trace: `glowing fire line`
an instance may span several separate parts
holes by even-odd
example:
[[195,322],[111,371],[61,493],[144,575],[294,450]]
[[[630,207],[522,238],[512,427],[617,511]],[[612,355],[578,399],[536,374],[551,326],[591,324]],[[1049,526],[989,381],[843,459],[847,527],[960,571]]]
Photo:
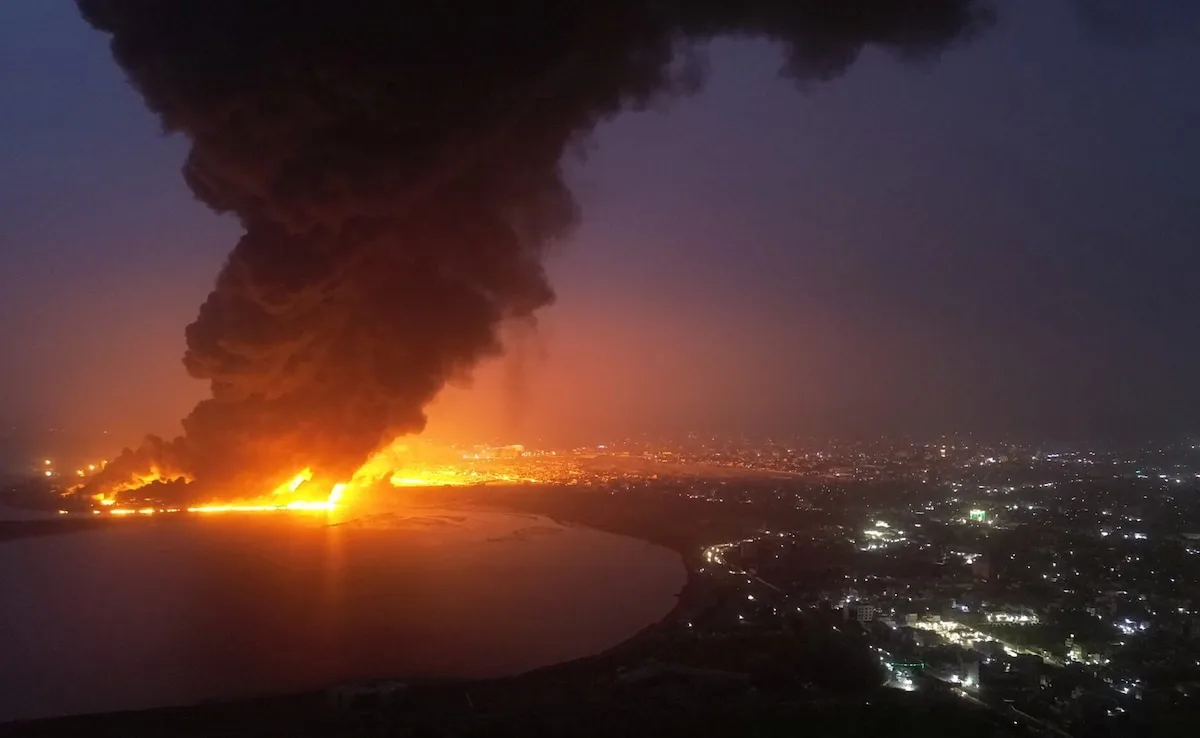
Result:
[[[152,515],[159,513],[178,513],[183,512],[201,514],[277,512],[299,511],[314,512],[331,512],[336,509],[343,498],[347,485],[343,483],[333,485],[328,496],[323,500],[294,500],[284,503],[218,503],[190,506],[182,508],[119,508],[111,507],[106,511],[113,516]],[[272,493],[272,497],[295,492],[313,477],[310,469],[305,469],[290,481],[282,485]],[[101,500],[102,504],[111,505],[111,501]],[[99,509],[93,513],[100,514]]]
[[[475,469],[454,464],[429,465],[412,463],[407,445],[397,442],[374,454],[345,482],[334,484],[327,495],[316,497],[310,495],[314,473],[311,468],[304,468],[287,481],[280,484],[268,495],[239,502],[214,502],[184,507],[119,507],[115,505],[117,494],[159,481],[169,481],[155,468],[146,476],[138,476],[117,489],[94,497],[93,501],[104,507],[91,510],[96,515],[107,513],[114,516],[146,516],[161,513],[221,514],[230,513],[311,512],[329,513],[344,505],[347,491],[352,489],[361,491],[385,482],[394,487],[427,487],[460,486],[497,482],[536,482],[540,480],[515,475]],[[481,457],[477,454],[473,456],[462,455],[461,459],[478,461]],[[522,447],[510,447],[519,451]]]

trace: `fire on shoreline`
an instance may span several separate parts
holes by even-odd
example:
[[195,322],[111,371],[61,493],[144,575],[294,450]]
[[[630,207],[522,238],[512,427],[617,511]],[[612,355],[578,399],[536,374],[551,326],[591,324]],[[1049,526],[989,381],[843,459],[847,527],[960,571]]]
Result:
[[[408,446],[398,441],[372,455],[347,481],[334,484],[325,493],[315,494],[319,483],[313,481],[314,473],[311,468],[304,468],[265,496],[229,502],[217,501],[205,504],[175,507],[159,506],[116,506],[116,494],[98,495],[92,500],[103,507],[91,510],[93,515],[134,516],[173,513],[207,514],[289,512],[329,513],[346,506],[348,493],[363,491],[385,482],[394,487],[429,487],[462,486],[500,482],[505,483],[537,482],[537,479],[480,465],[481,455],[449,454],[443,451],[436,455],[443,456],[441,464],[417,460]],[[118,492],[128,492],[158,481],[170,481],[156,471],[138,479],[140,483],[121,488]],[[522,447],[507,447],[519,451]]]
[[[346,484],[340,483],[333,486],[329,494],[322,500],[310,500],[306,499],[294,500],[284,503],[258,502],[246,503],[219,503],[181,507],[142,507],[138,508],[122,507],[109,507],[106,513],[116,516],[139,515],[151,515],[159,513],[191,513],[206,514],[301,511],[314,512],[331,512],[337,508],[345,492]],[[311,477],[311,472],[307,469],[289,483],[280,486],[293,493]],[[93,510],[93,514],[101,514],[102,510]],[[111,501],[107,501],[106,505],[112,505]]]

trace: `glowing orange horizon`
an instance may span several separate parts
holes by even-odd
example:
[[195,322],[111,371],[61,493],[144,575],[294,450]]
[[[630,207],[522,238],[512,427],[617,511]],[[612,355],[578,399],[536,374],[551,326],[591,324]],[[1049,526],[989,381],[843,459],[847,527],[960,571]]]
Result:
[[[181,512],[203,514],[283,512],[332,512],[346,505],[347,492],[365,490],[385,481],[393,487],[428,487],[465,486],[495,482],[539,482],[534,478],[515,474],[469,468],[462,463],[481,460],[480,454],[458,456],[459,463],[432,464],[413,462],[408,445],[398,440],[373,454],[346,482],[334,483],[324,495],[312,495],[314,473],[311,467],[305,467],[272,490],[268,495],[235,502],[214,501],[210,503],[183,507],[115,507],[116,495],[138,489],[154,482],[184,479],[190,481],[190,477],[167,477],[154,467],[149,474],[138,476],[108,493],[94,496],[94,501],[105,507],[110,515],[123,516]],[[523,452],[523,446],[506,447],[518,453]],[[93,514],[101,514],[105,510],[93,510]]]

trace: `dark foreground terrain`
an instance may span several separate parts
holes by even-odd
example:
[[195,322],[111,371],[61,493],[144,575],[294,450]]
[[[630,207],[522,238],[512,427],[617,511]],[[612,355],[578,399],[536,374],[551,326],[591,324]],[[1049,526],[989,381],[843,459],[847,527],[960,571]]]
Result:
[[[893,691],[853,697],[832,697],[798,691],[740,689],[735,693],[713,693],[692,685],[668,681],[620,690],[610,682],[611,694],[587,694],[599,687],[589,682],[578,695],[538,699],[524,691],[509,705],[478,702],[472,690],[487,691],[487,685],[412,686],[393,702],[373,701],[342,709],[335,708],[329,695],[313,694],[246,702],[50,720],[0,726],[0,735],[53,737],[64,736],[363,736],[620,736],[844,736],[885,735],[968,736],[1008,735],[982,712],[942,699]],[[533,689],[516,679],[514,690]],[[571,684],[557,685],[557,689],[570,690]]]

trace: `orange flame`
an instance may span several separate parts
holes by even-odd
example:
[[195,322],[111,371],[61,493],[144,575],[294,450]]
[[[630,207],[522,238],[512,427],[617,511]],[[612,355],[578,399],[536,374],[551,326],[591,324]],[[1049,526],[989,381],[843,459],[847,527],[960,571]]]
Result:
[[[468,454],[438,450],[417,452],[406,443],[397,440],[369,457],[348,481],[333,484],[327,493],[314,495],[314,470],[310,467],[303,468],[264,496],[236,502],[219,501],[182,508],[140,508],[114,507],[114,501],[121,492],[134,490],[153,482],[166,479],[156,467],[148,474],[135,477],[111,491],[92,498],[114,516],[149,515],[161,512],[181,512],[205,514],[273,512],[287,511],[328,513],[345,506],[350,493],[364,491],[384,481],[395,487],[429,487],[474,485],[492,482],[516,483],[542,481],[501,465],[519,458],[525,451],[520,445]],[[433,457],[441,460],[434,464]]]

